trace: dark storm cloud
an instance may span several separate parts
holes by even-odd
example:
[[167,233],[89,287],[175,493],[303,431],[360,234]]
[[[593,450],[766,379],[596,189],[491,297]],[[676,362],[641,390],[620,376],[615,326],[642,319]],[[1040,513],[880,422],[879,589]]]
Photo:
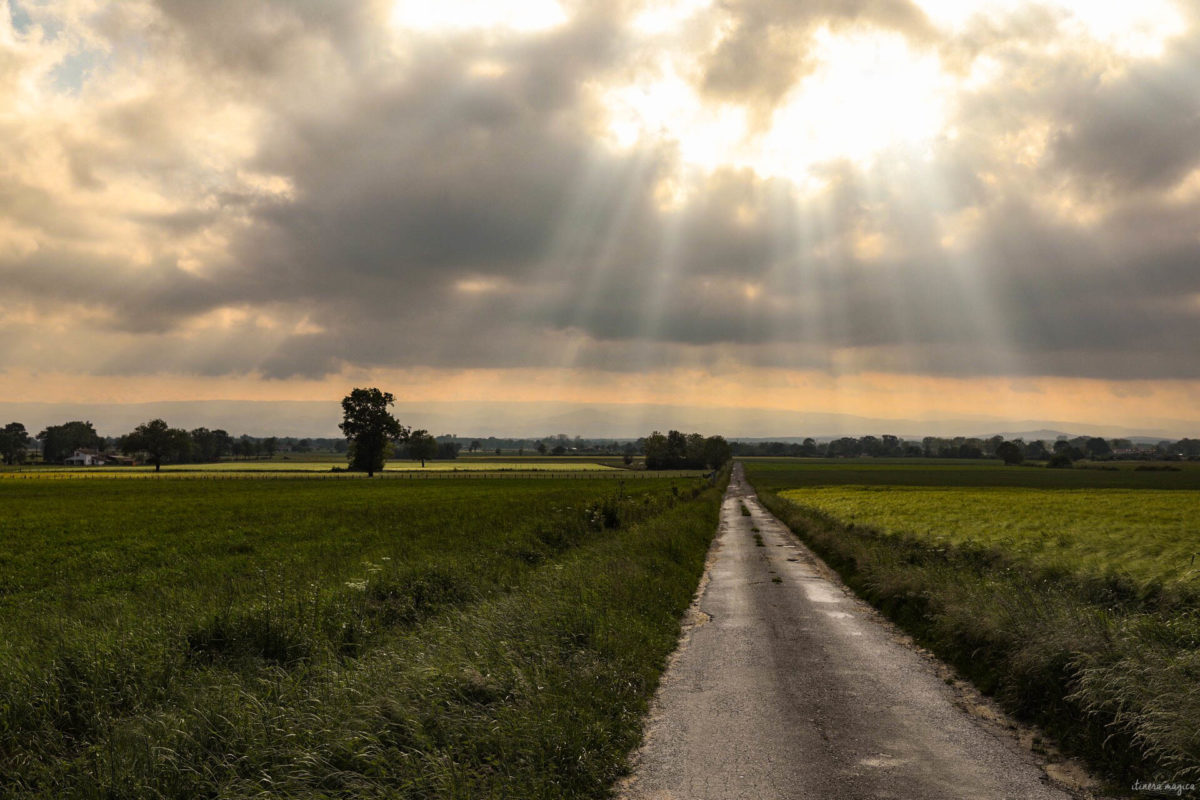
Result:
[[[386,21],[389,4],[375,0],[359,2],[332,3],[321,0],[296,0],[284,3],[259,0],[211,0],[201,3],[184,0],[154,0],[169,28],[168,35],[178,36],[193,56],[207,67],[231,74],[236,78],[275,76],[300,66],[297,62],[313,55],[312,45],[326,46],[346,62],[364,65],[377,43],[378,30]],[[120,34],[120,23],[114,26],[114,33]]]
[[1200,52],[1195,48],[1200,41],[1195,38],[1175,47],[1162,63],[1137,65],[1116,81],[1093,80],[1064,103],[1066,115],[1073,124],[1057,136],[1053,145],[1057,165],[1091,180],[1107,182],[1120,191],[1171,187],[1200,164]]
[[[1131,378],[1200,377],[1200,241],[1194,235],[1200,197],[1169,195],[1199,162],[1196,37],[1104,81],[1085,55],[1033,56],[1017,45],[1051,36],[1030,11],[949,42],[908,2],[729,4],[733,33],[703,59],[698,83],[711,94],[768,109],[804,74],[811,33],[821,25],[895,31],[960,66],[983,53],[997,59],[1012,79],[962,94],[956,112],[957,138],[937,141],[930,155],[897,154],[870,165],[836,162],[813,169],[823,188],[801,194],[788,181],[734,168],[716,170],[679,199],[663,200],[679,157],[668,143],[620,151],[596,141],[605,121],[592,88],[627,73],[638,60],[620,5],[580,6],[569,24],[547,31],[402,35],[399,55],[386,29],[387,4],[164,3],[147,41],[176,54],[194,84],[114,101],[94,113],[93,126],[64,138],[65,178],[92,195],[128,176],[186,190],[186,203],[80,215],[48,188],[0,182],[0,217],[36,238],[38,247],[0,252],[6,302],[87,309],[103,357],[49,342],[46,359],[106,374],[261,372],[269,377],[320,376],[349,367],[459,367],[586,366],[615,371],[737,361],[751,365],[965,374],[1023,374]],[[233,166],[208,167],[183,133],[227,100],[255,110],[251,153]],[[151,258],[90,245],[113,232],[162,244]],[[1009,142],[1044,129],[1044,151],[1017,165]],[[0,355],[15,364],[34,339],[12,333]],[[280,179],[283,190],[231,179],[243,171]],[[171,113],[178,96],[194,94],[198,117]],[[213,315],[231,309],[233,321],[205,328]],[[127,35],[126,24],[107,19],[114,41]]]

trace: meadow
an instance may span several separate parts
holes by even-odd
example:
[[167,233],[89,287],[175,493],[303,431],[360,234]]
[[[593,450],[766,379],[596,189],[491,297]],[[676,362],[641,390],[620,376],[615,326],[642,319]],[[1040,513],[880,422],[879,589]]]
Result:
[[820,487],[781,491],[780,497],[816,510],[845,523],[873,528],[887,534],[919,538],[932,546],[995,549],[1026,562],[1051,570],[1102,576],[1116,573],[1143,584],[1159,582],[1195,592],[1200,590],[1200,566],[1195,561],[1200,552],[1200,493],[1184,491],[1108,489],[953,488],[856,486],[852,487]]
[[722,487],[692,478],[620,480],[574,476],[570,478],[316,481],[302,477],[216,481],[0,480],[0,795],[7,797],[515,797],[603,797],[640,735],[641,719],[695,587],[716,522]]
[[[392,459],[387,462],[382,473],[464,472],[605,472],[619,469],[615,464],[591,459],[519,457],[465,458],[450,460],[429,460],[423,467],[419,461]],[[317,459],[305,458],[279,458],[267,460],[226,460],[209,463],[163,464],[161,472],[186,473],[315,473],[345,472],[347,464],[345,458],[330,457]],[[57,473],[77,475],[107,476],[127,474],[134,475],[155,472],[154,467],[143,465],[132,467],[119,466],[73,467],[46,465],[0,469],[0,475],[23,475]]]
[[778,460],[747,464],[747,474],[766,505],[844,576],[849,585],[1019,717],[1041,724],[1065,749],[1089,760],[1094,768],[1117,783],[1165,776],[1194,783],[1200,776],[1200,600],[1200,470],[1188,463],[1177,470],[1097,469],[1055,470],[987,464],[816,463]]

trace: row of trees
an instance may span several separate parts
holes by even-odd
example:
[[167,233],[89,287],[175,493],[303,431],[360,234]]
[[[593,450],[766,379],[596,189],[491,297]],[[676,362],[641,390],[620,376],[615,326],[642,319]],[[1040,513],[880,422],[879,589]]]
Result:
[[[282,448],[296,452],[310,452],[314,449],[347,453],[353,468],[371,472],[381,468],[382,460],[398,450],[401,456],[421,461],[456,458],[462,446],[448,437],[435,438],[425,430],[412,430],[399,424],[385,410],[393,401],[392,396],[376,390],[356,390],[342,402],[346,418],[342,425],[348,439],[281,439],[277,437],[255,438],[245,435],[235,438],[223,429],[196,428],[190,431],[169,426],[163,419],[154,419],[117,438],[103,438],[89,421],[72,421],[48,427],[32,438],[22,423],[13,422],[0,429],[0,459],[8,465],[24,463],[32,446],[38,445],[44,463],[61,463],[79,451],[100,454],[124,453],[160,468],[163,463],[194,463],[215,462],[227,458],[273,458]],[[383,404],[383,415],[377,408]]]
[[203,427],[190,431],[180,428],[172,428],[163,419],[153,419],[136,427],[133,431],[119,438],[117,448],[125,454],[139,456],[147,463],[153,464],[158,472],[163,463],[193,463],[216,462],[228,455],[245,458],[274,457],[278,449],[278,438],[254,439],[245,435],[236,439],[222,429],[211,430]]
[[[410,458],[424,460],[436,456],[439,442],[423,430],[409,430],[391,415],[390,409],[394,404],[394,396],[377,388],[356,388],[342,400],[343,420],[340,427],[350,441],[349,456],[351,469],[368,472],[368,477],[383,469],[384,463],[397,446],[405,448]],[[722,436],[705,437],[697,433],[686,434],[671,429],[666,435],[656,431],[639,442],[648,469],[707,468],[717,470],[732,457],[732,448]],[[480,442],[472,441],[470,451],[479,449]],[[545,442],[539,442],[539,452],[546,452]],[[557,445],[555,449],[565,453],[565,445]],[[627,453],[627,463],[632,461],[632,454]],[[453,447],[453,441],[443,443]]]
[[1052,442],[1045,440],[1026,441],[1022,439],[1005,440],[1001,435],[988,438],[956,437],[952,438],[926,437],[920,440],[906,440],[890,435],[882,436],[844,437],[820,443],[810,437],[800,442],[734,442],[733,453],[739,456],[851,457],[966,458],[970,459],[999,458],[1009,463],[1020,463],[1025,460],[1080,459],[1105,460],[1114,458],[1155,460],[1200,459],[1200,439],[1164,440],[1152,445],[1135,445],[1130,439],[1093,437],[1060,438]]
[[200,427],[189,431],[169,427],[163,420],[152,420],[121,437],[107,438],[100,435],[90,421],[71,421],[58,425],[50,425],[32,438],[22,423],[12,422],[0,429],[0,460],[9,465],[24,463],[35,444],[44,463],[61,463],[79,450],[104,454],[122,452],[133,455],[150,453],[148,442],[159,455],[159,462],[193,463],[214,462],[226,457],[241,458],[272,458],[282,447],[279,437],[256,438],[245,435],[234,437],[224,430]]
[[[845,437],[821,443],[809,437],[801,442],[726,442],[725,438],[671,430],[665,435],[658,431],[636,441],[571,439],[564,434],[539,440],[471,440],[467,448],[472,453],[498,442],[518,443],[517,452],[523,454],[527,443],[540,454],[561,455],[584,452],[623,455],[627,464],[640,452],[648,469],[718,468],[733,456],[1002,458],[1008,464],[1028,460],[1052,460],[1060,464],[1084,458],[1200,459],[1200,438],[1135,446],[1130,440],[1095,437],[1060,438],[1053,442],[960,437],[950,438],[926,437],[917,442],[890,435]],[[234,437],[220,429],[197,428],[190,431],[171,427],[161,419],[151,420],[116,440],[100,437],[90,422],[73,421],[43,429],[36,437],[45,462],[61,462],[78,450],[117,450],[155,464],[217,461],[227,457],[272,457],[281,449],[302,453],[315,449],[346,452],[351,468],[374,475],[393,454],[420,461],[456,458],[464,444],[452,435],[435,437],[423,429],[413,430],[401,424],[389,413],[395,397],[376,388],[355,389],[342,400],[344,440]],[[22,463],[33,442],[23,424],[13,421],[0,430],[0,456],[6,464]]]
[[733,452],[729,443],[721,436],[705,437],[698,433],[685,434],[675,430],[671,430],[665,435],[657,431],[640,441],[645,458],[646,469],[720,469],[732,456]]

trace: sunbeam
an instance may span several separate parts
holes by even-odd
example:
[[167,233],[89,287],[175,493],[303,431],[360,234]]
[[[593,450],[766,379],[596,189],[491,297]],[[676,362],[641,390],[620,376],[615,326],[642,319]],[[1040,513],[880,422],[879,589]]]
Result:
[[874,419],[968,413],[972,404],[1032,415],[1094,393],[1124,426],[1174,431],[1200,413],[1186,398],[1200,392],[1200,242],[1200,10],[1186,1],[1008,0],[796,3],[777,0],[633,0],[613,3],[350,0],[343,2],[7,2],[0,5],[0,374],[13,396],[69,397],[172,398],[204,395],[254,398],[342,394],[336,383],[397,375],[414,399],[506,398],[716,407],[855,414]]

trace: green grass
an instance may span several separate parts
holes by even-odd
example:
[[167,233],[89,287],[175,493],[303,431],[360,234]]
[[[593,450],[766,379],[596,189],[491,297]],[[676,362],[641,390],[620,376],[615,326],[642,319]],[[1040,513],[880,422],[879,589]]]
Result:
[[[1054,471],[981,466],[931,468],[927,465],[792,464],[748,463],[747,474],[764,503],[840,573],[849,585],[1021,718],[1042,724],[1066,749],[1084,757],[1117,784],[1165,776],[1185,782],[1200,780],[1200,557],[1196,509],[1200,508],[1200,492],[1184,488],[1195,471],[1124,474],[1142,488],[1110,488],[1114,472],[1075,471],[1068,489]],[[930,488],[939,475],[944,488]]]
[[[459,460],[428,461],[423,468],[419,461],[389,460],[383,472],[517,471],[536,472],[612,471],[615,467],[593,461],[577,460],[544,461],[531,459],[527,460],[513,458],[504,460],[463,459]],[[208,472],[281,472],[329,472],[346,469],[346,460],[276,460],[225,461],[201,464],[165,464],[161,472],[203,473]],[[55,466],[40,466],[6,470],[8,474],[51,473],[70,473],[80,475],[105,476],[154,472],[153,466],[122,467],[108,466],[87,468]]]
[[0,508],[4,509],[0,574],[0,793],[3,797],[531,797],[602,797],[638,740],[642,715],[678,631],[716,525],[721,489],[693,480],[513,479],[502,482],[467,478],[426,482],[274,480],[192,481],[25,480],[0,482]]
[[916,536],[936,547],[949,545],[993,548],[1040,567],[1097,575],[1119,573],[1140,582],[1158,581],[1188,587],[1200,595],[1200,515],[1200,492],[1182,491],[1103,489],[954,488],[950,489],[849,486],[783,490],[780,497],[817,510],[841,521],[874,528],[886,533]]

